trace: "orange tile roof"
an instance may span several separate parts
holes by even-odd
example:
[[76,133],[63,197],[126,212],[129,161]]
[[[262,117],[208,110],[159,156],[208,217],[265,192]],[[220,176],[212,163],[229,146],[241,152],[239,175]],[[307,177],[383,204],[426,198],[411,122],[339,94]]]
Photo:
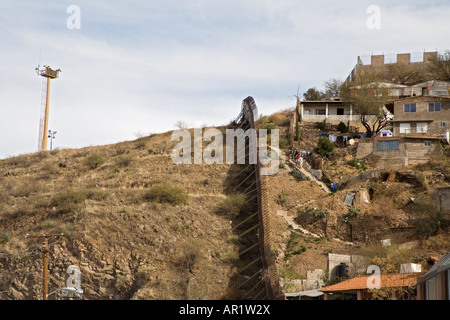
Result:
[[[416,286],[418,278],[422,277],[426,273],[420,272],[416,272],[414,273],[385,274],[381,274],[380,284],[382,288],[391,287],[395,287]],[[367,280],[372,275],[365,275],[349,279],[336,284],[325,287],[318,290],[324,292],[342,291],[357,290],[367,290]]]

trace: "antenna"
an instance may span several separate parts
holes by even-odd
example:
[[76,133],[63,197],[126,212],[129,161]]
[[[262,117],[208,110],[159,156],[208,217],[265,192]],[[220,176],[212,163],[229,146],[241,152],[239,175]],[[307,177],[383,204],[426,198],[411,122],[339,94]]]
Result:
[[39,130],[38,151],[47,150],[48,138],[47,134],[48,130],[49,108],[50,80],[58,78],[61,71],[60,69],[53,70],[48,66],[44,65],[42,68],[39,64],[35,69],[36,73],[44,78],[42,84],[41,109],[41,113]]

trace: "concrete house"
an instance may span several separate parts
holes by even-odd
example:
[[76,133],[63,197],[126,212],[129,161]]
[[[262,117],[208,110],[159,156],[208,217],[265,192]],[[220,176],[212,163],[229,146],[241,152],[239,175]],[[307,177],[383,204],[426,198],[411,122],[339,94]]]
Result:
[[383,137],[376,137],[371,140],[373,141],[359,143],[356,156],[357,159],[365,159],[369,162],[371,166],[386,170],[398,169],[410,165],[414,165],[426,162],[436,154],[437,150],[437,144],[441,139],[437,137],[428,135],[415,136],[415,134],[403,137],[399,136]]
[[399,99],[394,102],[394,121],[392,119],[394,136],[420,135],[424,134],[433,135],[439,137],[445,138],[447,133],[450,129],[450,97],[438,96],[418,96]]
[[296,109],[299,116],[299,120],[302,122],[322,122],[328,125],[337,125],[342,122],[353,132],[360,130],[365,132],[365,129],[361,123],[359,114],[354,113],[352,105],[350,103],[336,99],[337,100],[314,101],[301,101]]
[[393,135],[389,137],[377,137],[366,143],[361,143],[358,147],[357,158],[361,159],[365,158],[370,161],[372,165],[382,169],[396,169],[409,165],[413,165],[426,162],[438,153],[440,140],[449,143],[450,119],[450,97],[443,96],[421,95],[419,96],[405,97],[393,101],[393,110],[394,118],[391,122],[393,127]]
[[301,101],[299,113],[302,121],[322,122],[327,120],[335,122],[340,121],[344,122],[353,121],[358,121],[358,117],[353,115],[352,106],[345,102],[338,100],[330,100],[326,101]]

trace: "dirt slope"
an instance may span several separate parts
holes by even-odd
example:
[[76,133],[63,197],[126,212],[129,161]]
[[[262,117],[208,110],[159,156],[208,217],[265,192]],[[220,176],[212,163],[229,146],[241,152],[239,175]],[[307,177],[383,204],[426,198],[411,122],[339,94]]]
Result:
[[[50,238],[49,255],[50,292],[66,285],[66,270],[69,265],[80,266],[85,299],[218,299],[228,291],[230,277],[235,270],[233,257],[237,247],[230,240],[232,233],[229,219],[216,213],[216,207],[224,199],[230,165],[173,165],[170,156],[171,147],[170,132],[119,144],[73,150],[57,150],[25,155],[0,161],[0,299],[40,299],[42,294],[42,239],[26,239],[25,234],[37,235],[63,232],[65,236]],[[161,203],[150,201],[145,197],[150,187],[162,183],[180,187],[189,195],[186,204]],[[92,169],[86,162],[91,155],[100,155],[104,162]],[[61,298],[56,294],[50,298]]]

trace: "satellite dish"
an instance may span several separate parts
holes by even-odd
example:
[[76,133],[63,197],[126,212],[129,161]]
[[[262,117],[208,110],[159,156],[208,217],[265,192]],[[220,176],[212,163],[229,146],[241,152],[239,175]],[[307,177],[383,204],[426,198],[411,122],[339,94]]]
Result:
[[66,288],[61,288],[61,293],[63,297],[70,297],[81,298],[84,292],[83,289],[77,289],[73,287],[64,287]]

